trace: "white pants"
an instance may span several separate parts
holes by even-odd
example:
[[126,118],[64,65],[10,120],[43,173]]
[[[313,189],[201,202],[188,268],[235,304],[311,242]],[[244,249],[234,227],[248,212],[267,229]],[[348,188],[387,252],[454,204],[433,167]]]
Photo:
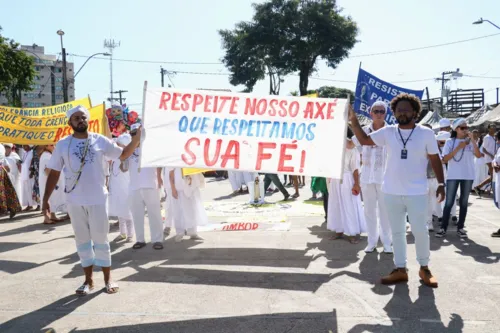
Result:
[[392,231],[394,258],[394,263],[397,268],[402,268],[406,267],[407,259],[406,218],[407,213],[411,224],[411,230],[414,236],[416,250],[417,260],[421,266],[427,266],[430,258],[430,245],[429,234],[426,222],[428,199],[428,195],[417,195],[405,196],[384,194],[385,203]]
[[160,189],[139,189],[130,193],[129,198],[129,204],[135,228],[137,242],[145,242],[144,227],[145,213],[144,209],[147,208],[151,237],[151,241],[154,243],[163,241],[163,223],[161,214]]
[[[361,184],[362,188],[364,207],[364,213],[366,222],[368,241],[368,247],[377,247],[379,237],[384,247],[390,247],[392,244],[392,240],[391,229],[384,201],[384,196],[381,190],[381,184]],[[377,216],[377,207],[378,209],[378,219]]]
[[132,219],[128,219],[120,217],[118,218],[119,224],[120,235],[125,235],[130,238],[132,238],[134,236],[135,232],[134,224]]
[[111,267],[111,257],[110,248],[108,240],[109,226],[108,216],[105,204],[101,205],[81,206],[69,204],[67,206],[72,225],[75,235],[75,239],[77,250],[81,263],[82,267],[87,267],[95,265],[102,267]]
[[28,180],[24,180],[22,183],[22,194],[20,200],[21,202],[21,206],[37,206],[38,204],[33,198],[32,193],[34,184],[34,180],[33,178]]
[[[438,186],[438,182],[436,178],[429,178],[428,181],[428,189],[429,187],[428,196],[427,222],[428,224],[432,223],[433,219],[433,215],[437,216],[437,217],[441,218],[443,213],[442,211],[442,207],[438,200],[439,198],[436,197],[436,193]],[[456,202],[455,205],[456,207]]]

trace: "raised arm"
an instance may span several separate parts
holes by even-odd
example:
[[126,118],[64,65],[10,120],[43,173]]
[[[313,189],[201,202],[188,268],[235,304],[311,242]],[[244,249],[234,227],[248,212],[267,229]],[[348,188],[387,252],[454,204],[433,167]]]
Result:
[[351,123],[351,127],[360,145],[372,146],[376,145],[372,139],[366,134],[359,123],[359,122],[355,113],[350,105],[349,110],[349,118]]
[[130,157],[138,146],[139,146],[140,142],[141,134],[141,128],[138,128],[136,133],[133,137],[132,135],[132,140],[123,150],[119,158],[122,162],[123,161]]

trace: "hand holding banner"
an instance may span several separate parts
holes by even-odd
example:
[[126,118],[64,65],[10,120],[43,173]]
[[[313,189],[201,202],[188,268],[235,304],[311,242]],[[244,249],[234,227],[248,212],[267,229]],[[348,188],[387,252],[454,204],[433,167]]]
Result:
[[268,173],[281,173],[342,178],[342,159],[345,140],[345,130],[347,118],[347,100],[273,96],[259,97],[249,94],[240,94],[221,92],[208,92],[166,89],[146,89],[144,103],[144,136],[142,141],[141,167],[157,167],[168,166],[173,167],[235,170]]

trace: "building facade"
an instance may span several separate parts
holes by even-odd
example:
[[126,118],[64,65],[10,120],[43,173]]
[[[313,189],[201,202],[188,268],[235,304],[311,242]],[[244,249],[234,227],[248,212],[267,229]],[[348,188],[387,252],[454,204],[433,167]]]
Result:
[[[36,73],[31,91],[22,92],[22,106],[28,108],[49,106],[64,103],[63,92],[63,70],[62,59],[58,59],[55,55],[49,55],[44,53],[44,46],[32,45],[22,45],[21,49],[34,59]],[[71,101],[75,99],[74,86],[74,64],[67,61],[68,100]],[[4,95],[0,94],[0,105],[7,105],[7,99]]]

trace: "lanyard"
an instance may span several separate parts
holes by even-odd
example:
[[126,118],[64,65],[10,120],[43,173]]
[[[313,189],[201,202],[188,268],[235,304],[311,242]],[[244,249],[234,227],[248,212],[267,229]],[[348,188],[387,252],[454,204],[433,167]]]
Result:
[[406,145],[411,137],[416,127],[417,126],[415,126],[410,133],[407,139],[405,140],[403,139],[399,126],[398,128],[398,132],[401,139],[403,143],[403,150],[406,150]]

